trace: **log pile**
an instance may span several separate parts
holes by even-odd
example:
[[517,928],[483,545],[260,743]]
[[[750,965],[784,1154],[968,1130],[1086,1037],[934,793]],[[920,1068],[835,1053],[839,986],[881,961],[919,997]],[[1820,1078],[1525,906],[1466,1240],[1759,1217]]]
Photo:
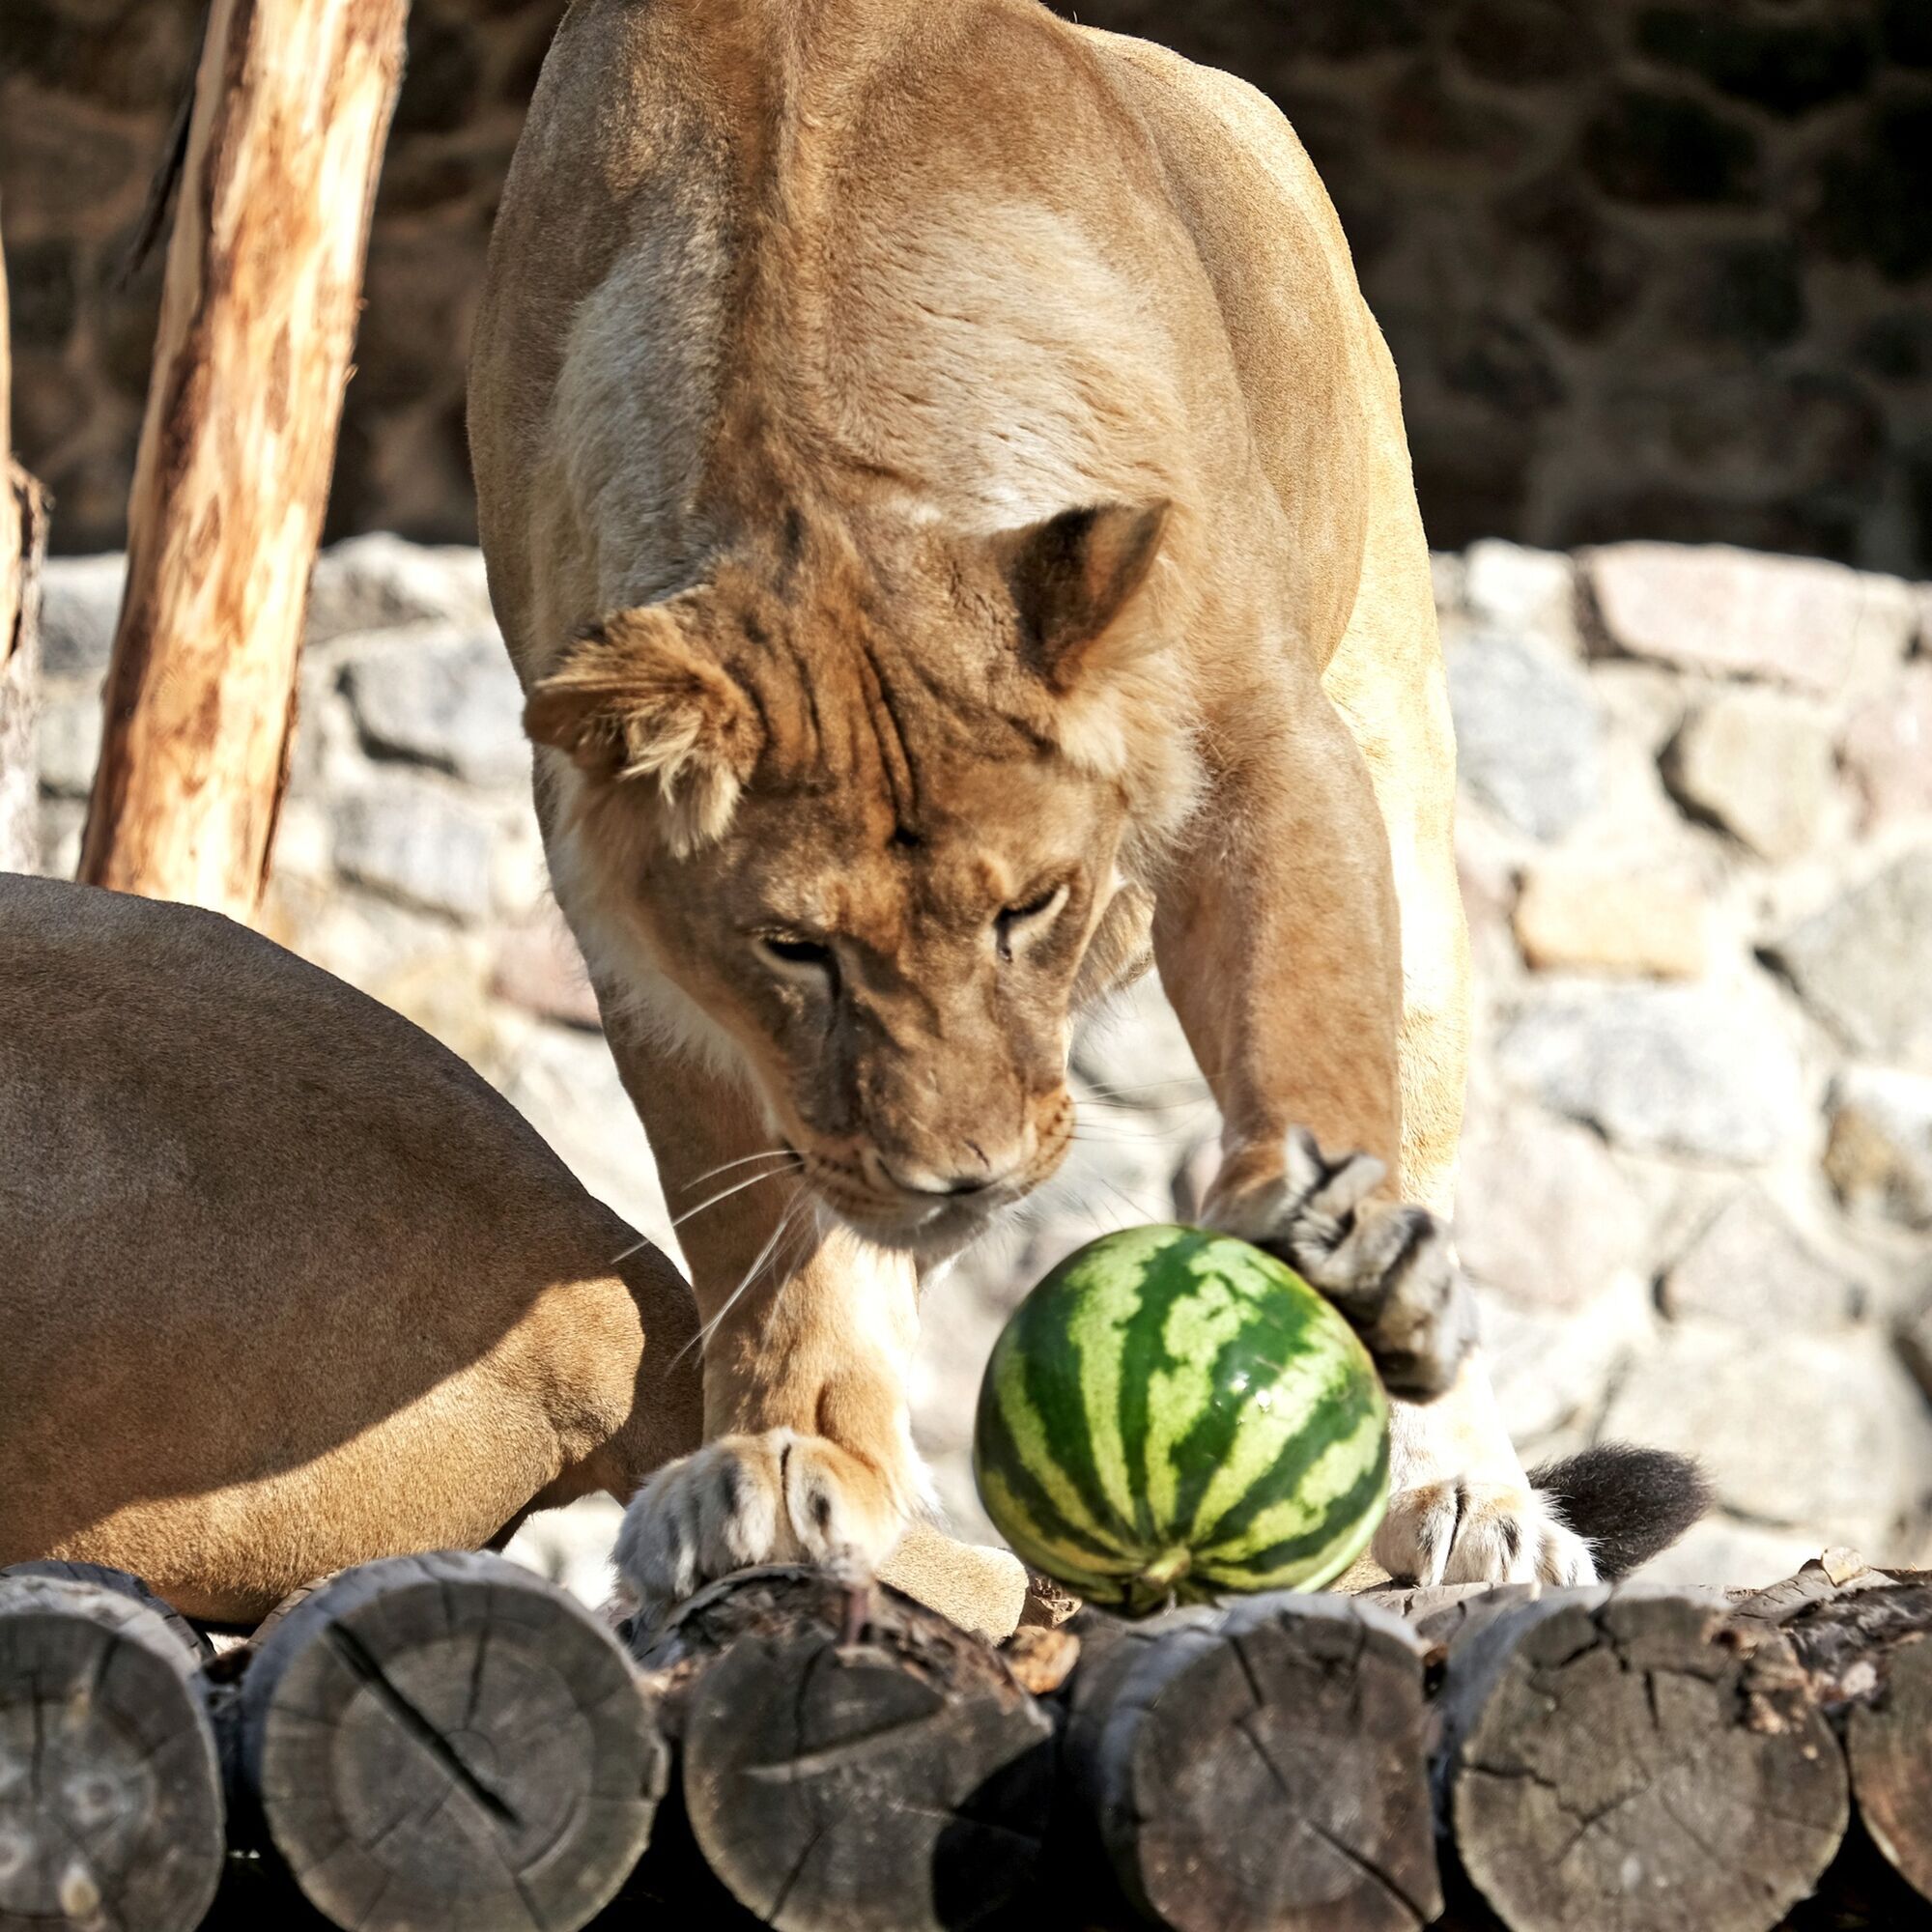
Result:
[[128,1577],[76,1565],[30,1564],[0,1574],[0,1927],[68,1925],[110,1932],[295,1932],[774,1926],[784,1932],[938,1932],[938,1928],[1267,1932],[1743,1932],[1932,1923],[1932,1574],[1885,1573],[1833,1551],[1780,1586],[1751,1593],[1460,1588],[1256,1598],[1129,1626],[1088,1611],[1054,1629],[1046,1611],[997,1653],[910,1600],[867,1579],[781,1568],[742,1573],[695,1597],[662,1629],[614,1628],[504,1559],[473,1552],[384,1559],[299,1591],[247,1641],[221,1654]]

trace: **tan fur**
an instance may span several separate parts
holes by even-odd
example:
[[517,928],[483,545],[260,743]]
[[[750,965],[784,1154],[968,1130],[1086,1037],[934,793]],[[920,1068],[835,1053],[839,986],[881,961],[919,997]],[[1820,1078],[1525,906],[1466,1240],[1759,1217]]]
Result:
[[527,1511],[603,1488],[627,1496],[655,1467],[697,1443],[699,1404],[691,1293],[666,1259],[588,1195],[518,1115],[457,1059],[398,1015],[218,915],[74,886],[0,874],[0,1564],[41,1555],[99,1561],[132,1570],[187,1613],[246,1622],[310,1577],[368,1557],[494,1540]]
[[[1252,89],[1141,43],[1074,28],[1025,0],[577,0],[547,62],[498,216],[472,372],[470,426],[490,582],[540,747],[537,798],[559,898],[586,951],[620,1066],[677,1204],[718,1164],[781,1146],[799,1151],[815,1211],[781,1174],[689,1223],[685,1241],[706,1322],[706,1452],[653,1481],[627,1528],[626,1567],[667,1595],[734,1559],[888,1543],[918,1492],[902,1397],[918,1257],[944,1253],[1053,1170],[1068,1140],[1065,1052],[1073,1013],[1154,957],[1227,1122],[1216,1218],[1264,1233],[1288,1225],[1292,1127],[1380,1161],[1344,1183],[1380,1268],[1450,1204],[1463,1074],[1467,954],[1450,840],[1454,756],[1428,571],[1390,359],[1359,295],[1334,213],[1291,129]],[[1534,1509],[1474,1372],[1403,1435],[1411,1487],[1477,1472],[1520,1514]],[[1058,892],[1007,961],[999,915]],[[796,952],[826,945],[837,982]]]

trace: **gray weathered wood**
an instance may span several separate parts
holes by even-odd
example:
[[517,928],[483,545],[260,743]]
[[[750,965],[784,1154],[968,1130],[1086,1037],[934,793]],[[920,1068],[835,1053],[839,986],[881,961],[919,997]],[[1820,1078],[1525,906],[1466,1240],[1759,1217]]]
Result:
[[33,1559],[0,1569],[0,1580],[12,1577],[53,1577],[92,1584],[144,1604],[159,1617],[197,1663],[207,1662],[213,1655],[213,1646],[207,1636],[132,1574],[101,1564],[57,1559]]
[[1451,1646],[1438,1707],[1444,1734],[1439,1771],[1446,1811],[1464,1868],[1512,1932],[1767,1932],[1814,1887],[1836,1852],[1848,1821],[1847,1775],[1834,1735],[1808,1696],[1788,1640],[1774,1628],[1743,1632],[1721,1600],[1623,1588],[1550,1593],[1470,1626]]
[[1036,1888],[1051,1803],[1054,1724],[995,1654],[933,1611],[884,1586],[843,1582],[821,1572],[771,1567],[725,1579],[691,1601],[641,1659],[658,1687],[667,1729],[680,1741],[684,1801],[698,1848],[733,1895],[780,1932],[932,1932],[980,1922]]
[[1414,1932],[1442,1910],[1427,1779],[1422,1644],[1391,1614],[1354,1600],[1282,1593],[1106,1634],[1082,1621],[1083,1662],[1071,1684],[1065,1749],[1071,1778],[1128,1897],[1179,1932]]
[[195,1655],[157,1613],[133,1594],[63,1576],[14,1576],[0,1578],[0,1928],[71,1924],[97,1932],[191,1932],[207,1915],[223,1864],[223,1805],[215,1745],[197,1681]]
[[1890,1658],[1883,1693],[1852,1710],[1846,1731],[1847,1753],[1859,1809],[1872,1837],[1893,1867],[1923,1896],[1932,1900],[1932,1645],[1922,1635]]
[[608,1904],[643,1850],[668,1758],[631,1665],[611,1634],[581,1605],[526,1570],[486,1552],[447,1552],[382,1560],[343,1573],[280,1617],[248,1665],[240,1697],[241,1775],[259,1803],[269,1836],[309,1901],[342,1927],[373,1932],[573,1932]]
[[1843,1737],[1855,1799],[1873,1842],[1899,1874],[1922,1895],[1932,1899],[1932,1575],[1863,1567],[1850,1552],[1830,1552],[1839,1560],[1809,1563],[1792,1579],[1747,1597],[1736,1609],[1740,1625],[1776,1628],[1787,1641],[1807,1699],[1832,1721]]

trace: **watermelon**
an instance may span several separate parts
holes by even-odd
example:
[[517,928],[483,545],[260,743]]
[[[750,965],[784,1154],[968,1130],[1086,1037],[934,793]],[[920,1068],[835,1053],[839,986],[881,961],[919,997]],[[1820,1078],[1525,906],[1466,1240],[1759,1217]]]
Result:
[[1230,1592],[1319,1587],[1342,1574],[1366,1547],[1386,1507],[1389,1474],[1388,1403],[1367,1351],[1337,1311],[1284,1263],[1244,1241],[1194,1228],[1159,1224],[1108,1235],[1066,1258],[1031,1292],[999,1336],[982,1381],[976,1423],[975,1476],[986,1511],[1018,1556],[1087,1599],[1136,1613]]

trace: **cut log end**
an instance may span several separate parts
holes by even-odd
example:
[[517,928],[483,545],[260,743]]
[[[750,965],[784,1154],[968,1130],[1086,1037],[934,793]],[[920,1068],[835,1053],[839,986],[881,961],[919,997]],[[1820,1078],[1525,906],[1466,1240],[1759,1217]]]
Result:
[[627,1659],[595,1618],[529,1574],[494,1555],[453,1553],[372,1562],[315,1591],[277,1624],[249,1668],[242,1692],[242,1766],[273,1843],[310,1902],[340,1924],[379,1932],[462,1927],[462,1932],[567,1932],[587,1922],[617,1891],[643,1848],[668,1771],[667,1753]]
[[1128,1894],[1179,1932],[1415,1932],[1441,1911],[1425,1761],[1421,1648],[1389,1617],[1368,1608],[1303,1597],[1262,1600],[1128,1639],[1109,1656],[1089,1699],[1077,1695],[1068,1749],[1111,1862]]
[[1846,1742],[1853,1786],[1862,1817],[1874,1842],[1897,1872],[1921,1895],[1932,1900],[1932,1642],[1921,1636],[1892,1653],[1880,1696],[1853,1710],[1847,1727]]
[[128,1593],[60,1576],[0,1577],[0,1925],[84,1925],[98,1932],[192,1932],[208,1912],[222,1873],[224,1814],[214,1738],[194,1679],[195,1656],[153,1609]]
[[1678,1598],[1593,1592],[1504,1615],[1451,1651],[1442,1702],[1450,1740],[1445,1771],[1456,1841],[1468,1875],[1514,1932],[1766,1932],[1812,1889],[1835,1854],[1849,1821],[1845,1765],[1830,1726],[1814,1708],[1777,1689],[1800,1676],[1785,1641],[1773,1634],[1745,1646],[1731,1640],[1722,1608]]
[[1053,1725],[994,1655],[937,1614],[883,1587],[854,1590],[811,1572],[759,1572],[718,1587],[689,1607],[659,1653],[685,1681],[678,1692],[685,1801],[697,1846],[735,1898],[781,1932],[918,1932],[980,1922],[1037,1885],[1043,1833],[1051,1808]]

